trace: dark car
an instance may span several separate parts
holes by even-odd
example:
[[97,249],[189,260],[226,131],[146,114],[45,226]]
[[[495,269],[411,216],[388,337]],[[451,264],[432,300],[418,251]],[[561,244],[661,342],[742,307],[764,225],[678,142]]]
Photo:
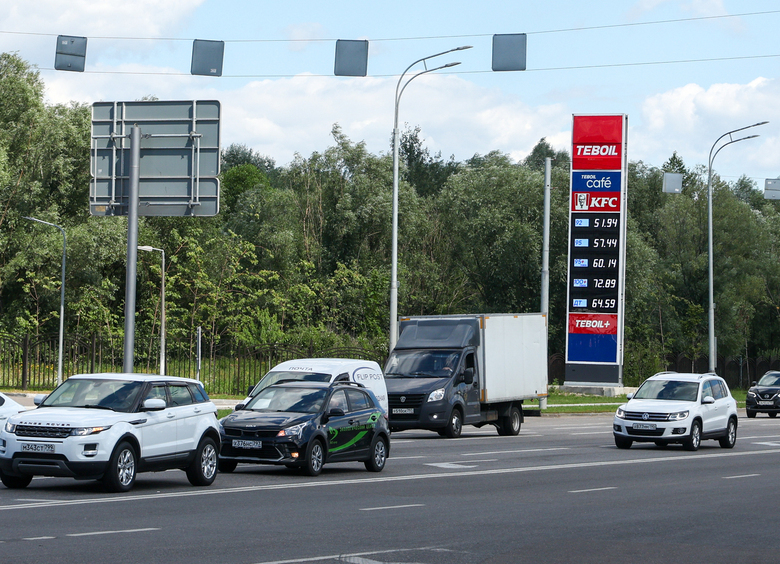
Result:
[[753,382],[751,387],[748,391],[746,397],[746,413],[749,418],[755,417],[756,413],[766,413],[771,417],[776,417],[780,409],[780,371],[769,371],[764,374],[758,382]]
[[290,468],[302,468],[308,475],[315,476],[321,472],[323,464],[335,462],[363,461],[367,470],[377,473],[383,469],[389,455],[390,435],[387,417],[373,393],[362,385],[349,382],[322,383],[308,382],[288,382],[270,386],[262,390],[245,405],[238,405],[233,413],[221,420],[222,445],[219,456],[219,471],[232,472],[239,463],[284,465]]

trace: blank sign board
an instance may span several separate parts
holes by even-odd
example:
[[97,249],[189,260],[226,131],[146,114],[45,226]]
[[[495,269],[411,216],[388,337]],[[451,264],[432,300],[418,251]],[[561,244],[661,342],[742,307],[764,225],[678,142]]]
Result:
[[137,124],[141,131],[139,182],[139,216],[213,216],[219,212],[220,120],[220,103],[216,101],[136,101],[132,102],[97,102],[92,105],[92,135],[90,165],[90,214],[102,216],[127,215],[131,156],[129,134],[132,127]]

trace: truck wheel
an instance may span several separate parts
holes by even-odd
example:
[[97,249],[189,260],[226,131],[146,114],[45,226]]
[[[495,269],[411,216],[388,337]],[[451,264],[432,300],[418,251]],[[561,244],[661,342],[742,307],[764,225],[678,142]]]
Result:
[[508,415],[502,418],[502,420],[498,428],[499,435],[504,436],[515,436],[519,434],[522,421],[521,412],[517,407],[512,406],[509,411]]
[[450,419],[446,428],[445,429],[445,433],[446,437],[451,438],[457,438],[461,435],[463,422],[462,421],[462,416],[459,408],[455,407],[457,408],[453,408]]

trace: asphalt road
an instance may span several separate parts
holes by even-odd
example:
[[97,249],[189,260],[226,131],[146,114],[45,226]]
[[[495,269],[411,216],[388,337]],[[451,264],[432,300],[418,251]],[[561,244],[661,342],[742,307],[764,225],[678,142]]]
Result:
[[721,449],[716,441],[704,441],[698,452],[636,444],[629,451],[615,449],[611,433],[611,415],[527,418],[519,437],[499,437],[493,428],[467,428],[463,438],[448,441],[431,432],[394,433],[388,465],[380,475],[366,472],[361,462],[327,466],[317,479],[272,466],[241,466],[232,474],[220,474],[211,488],[192,488],[181,471],[141,475],[129,494],[106,494],[98,483],[37,477],[25,491],[0,488],[0,561],[11,563],[232,563],[241,564],[318,562],[458,564],[462,563],[575,562],[701,563],[776,561],[778,517],[773,501],[780,478],[780,418],[740,419],[737,446],[732,450]]

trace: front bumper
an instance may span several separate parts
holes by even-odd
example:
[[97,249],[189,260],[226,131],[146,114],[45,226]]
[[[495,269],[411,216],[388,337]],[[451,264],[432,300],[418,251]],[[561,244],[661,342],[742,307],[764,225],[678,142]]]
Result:
[[[443,429],[447,426],[452,407],[446,400],[427,402],[427,394],[417,396],[410,394],[389,394],[390,405],[389,422],[391,429],[396,430],[416,429],[437,430]],[[408,398],[404,402],[400,402],[400,397]]]
[[678,421],[669,421],[648,423],[623,419],[615,417],[613,421],[613,432],[614,436],[639,442],[654,442],[658,441],[671,442],[680,442],[689,435],[691,422],[690,418]]
[[[81,437],[53,438],[34,439],[4,432],[0,436],[0,470],[9,475],[33,475],[87,479],[100,478],[106,471],[116,438],[107,433]],[[41,449],[45,448],[47,452],[35,452],[24,450],[31,446]]]
[[780,413],[780,398],[776,398],[771,400],[764,400],[759,398],[747,396],[746,401],[746,410],[762,413]]
[[233,461],[241,463],[268,464],[294,464],[304,460],[306,444],[298,444],[291,440],[261,439],[261,448],[246,448],[233,446],[233,441],[236,437],[222,435],[219,455],[220,459]]

